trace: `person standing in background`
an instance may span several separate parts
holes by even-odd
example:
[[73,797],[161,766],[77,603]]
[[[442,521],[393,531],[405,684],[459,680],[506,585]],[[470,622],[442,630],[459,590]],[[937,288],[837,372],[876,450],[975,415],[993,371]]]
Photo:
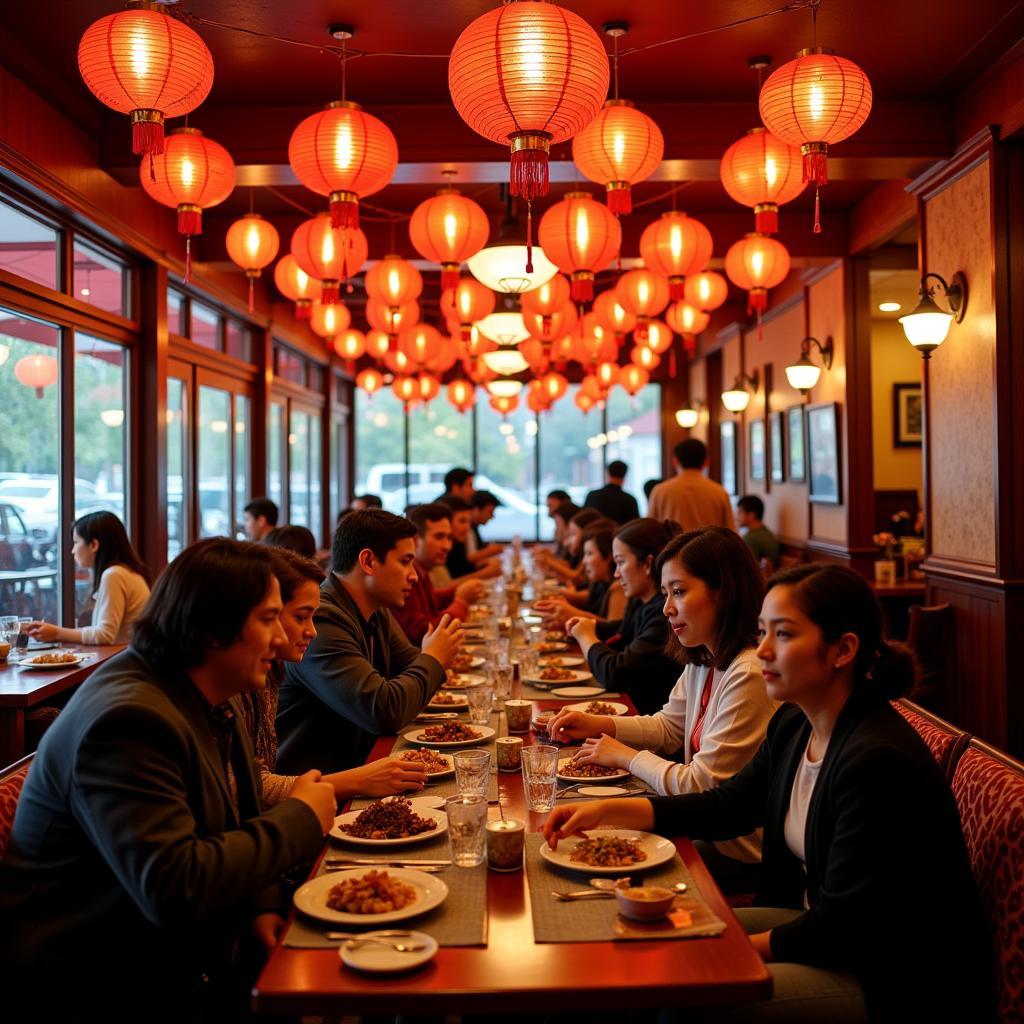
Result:
[[624,461],[616,460],[608,464],[606,471],[607,481],[604,487],[589,492],[583,506],[595,509],[605,517],[620,525],[639,517],[639,508],[635,497],[624,491],[623,486],[628,467]]
[[703,472],[707,461],[707,450],[702,441],[690,437],[675,446],[673,461],[678,475],[654,487],[650,499],[649,516],[658,520],[670,519],[678,523],[685,533],[709,525],[716,525],[735,530],[735,522],[729,495],[721,485],[707,478]]
[[249,540],[256,542],[262,541],[271,530],[278,525],[279,513],[277,505],[267,497],[255,498],[247,504],[243,511],[244,531]]
[[763,523],[764,505],[762,499],[755,495],[744,495],[737,503],[737,524],[743,531],[743,538],[758,564],[763,566],[767,562],[772,570],[778,568],[780,561],[780,544],[774,533]]

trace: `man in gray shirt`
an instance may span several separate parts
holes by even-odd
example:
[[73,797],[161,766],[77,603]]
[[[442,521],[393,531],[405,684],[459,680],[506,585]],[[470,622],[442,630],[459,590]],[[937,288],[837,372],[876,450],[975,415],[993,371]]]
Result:
[[415,560],[416,528],[407,520],[377,508],[349,513],[334,532],[331,573],[321,586],[321,603],[314,617],[317,633],[301,662],[287,663],[280,693],[276,725],[279,742],[277,770],[286,774],[300,773],[315,765],[327,774],[363,764],[378,735],[396,733],[415,718],[446,679],[446,667],[460,649],[460,622],[446,615],[424,638],[420,650],[411,645],[390,610],[401,608],[417,579]]

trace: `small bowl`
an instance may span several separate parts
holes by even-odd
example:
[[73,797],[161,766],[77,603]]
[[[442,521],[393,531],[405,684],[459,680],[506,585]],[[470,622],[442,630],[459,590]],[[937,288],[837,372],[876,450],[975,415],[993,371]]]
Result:
[[616,887],[615,892],[620,914],[627,918],[635,920],[654,920],[664,917],[672,907],[675,899],[675,893],[667,888],[656,886],[641,886],[639,887]]
[[9,655],[11,648],[11,644],[7,642],[0,642],[0,661],[6,661]]

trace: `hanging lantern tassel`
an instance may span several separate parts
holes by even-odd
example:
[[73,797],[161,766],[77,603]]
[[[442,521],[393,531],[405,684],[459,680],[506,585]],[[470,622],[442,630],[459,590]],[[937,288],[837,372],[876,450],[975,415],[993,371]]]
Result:
[[300,299],[295,302],[294,315],[296,320],[310,320],[312,313],[312,302],[308,299]]
[[817,234],[821,233],[820,210],[820,187],[816,186],[815,191],[815,203],[814,212],[815,210],[814,220],[813,233]]
[[548,162],[551,136],[546,133],[518,132],[511,136],[510,186],[512,194],[525,199],[529,202],[548,193],[549,181]]
[[580,304],[592,301],[594,296],[594,273],[587,271],[574,271],[571,277],[571,285],[570,294],[573,302]]
[[246,275],[248,278],[248,310],[251,315],[254,311],[254,284],[255,280],[259,275],[259,271],[247,270]]
[[191,283],[191,235],[186,235],[186,254],[184,280],[186,284]]
[[755,218],[755,231],[761,234],[774,234],[778,232],[778,206],[774,203],[763,203],[754,206]]
[[327,280],[322,281],[321,303],[325,305],[334,305],[340,303],[340,285],[337,280]]
[[767,289],[758,287],[750,289],[748,293],[748,302],[747,311],[748,315],[760,314],[767,309]]
[[358,197],[354,192],[340,190],[330,193],[330,204],[331,224],[332,228],[355,229],[359,228],[358,203]]
[[620,216],[632,214],[631,187],[629,181],[612,181],[607,184],[607,205],[610,211]]
[[696,350],[696,336],[692,335],[683,335],[684,349],[688,359],[692,359],[694,357]]
[[669,278],[670,298],[674,302],[685,298],[685,277],[673,276]]
[[532,274],[534,269],[532,258],[532,201],[527,199],[527,227],[526,250],[526,257],[525,274]]
[[131,112],[132,134],[132,148],[133,154],[140,157],[149,156],[152,170],[152,156],[162,154],[164,150],[164,128],[162,116],[158,110],[148,109],[137,109]]
[[828,183],[827,170],[827,144],[819,142],[804,143],[801,149],[803,156],[803,181],[815,184],[815,208],[814,233],[821,233],[820,214],[820,187]]
[[676,362],[676,347],[673,343],[669,351],[669,362],[668,373],[669,379],[675,379],[677,371]]
[[455,263],[442,263],[441,286],[442,292],[448,289],[453,289],[457,288],[460,280],[459,268],[459,264]]
[[202,233],[202,208],[192,204],[182,204],[177,207],[177,228],[179,233],[186,235],[196,235]]

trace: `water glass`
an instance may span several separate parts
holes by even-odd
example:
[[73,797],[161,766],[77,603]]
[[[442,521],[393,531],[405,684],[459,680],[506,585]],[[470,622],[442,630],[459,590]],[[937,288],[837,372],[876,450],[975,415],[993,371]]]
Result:
[[488,684],[480,684],[466,689],[469,718],[472,725],[488,725],[494,701],[494,687]]
[[29,627],[33,620],[31,617],[19,617],[17,621],[18,623],[18,631],[15,638],[15,646],[19,651],[23,651],[28,648],[30,638],[29,631]]
[[495,696],[498,702],[503,702],[511,696],[513,680],[514,666],[510,664],[499,662],[492,667],[491,674],[494,686]]
[[486,646],[488,657],[492,665],[509,665],[511,647],[511,639],[508,637],[501,637],[487,642]]
[[492,618],[484,621],[481,625],[481,634],[486,645],[495,642],[499,639],[499,627],[497,618]]
[[477,750],[456,751],[453,756],[457,787],[460,795],[475,795],[487,796],[487,792],[490,773],[491,756],[489,752]]
[[17,639],[19,628],[19,621],[17,616],[11,615],[0,616],[0,642],[10,643],[13,647]]
[[540,671],[539,662],[539,653],[535,648],[529,647],[525,647],[519,652],[520,672],[520,680],[536,680]]
[[487,796],[476,794],[461,794],[450,798],[445,801],[452,861],[455,866],[472,868],[481,865],[484,861],[487,812]]
[[557,764],[558,748],[552,745],[534,745],[523,748],[521,756],[523,776],[528,809],[532,812],[546,813],[553,809],[555,802],[555,792],[557,784]]

